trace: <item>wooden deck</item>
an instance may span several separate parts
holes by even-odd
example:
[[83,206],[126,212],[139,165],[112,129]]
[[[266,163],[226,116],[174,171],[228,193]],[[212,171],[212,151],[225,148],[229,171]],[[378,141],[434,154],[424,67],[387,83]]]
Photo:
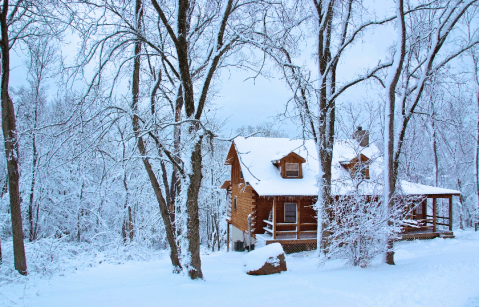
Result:
[[[263,240],[267,244],[276,243],[281,243],[282,245],[303,244],[315,244],[317,240],[316,234],[310,233],[301,234],[299,239],[296,238],[296,234],[278,234],[275,239],[271,234],[257,234],[256,237],[257,240]],[[403,233],[398,241],[407,240],[417,240],[415,239],[424,240],[438,238],[438,237],[445,238],[453,238],[455,237],[452,231],[444,230],[438,230],[434,231],[426,229],[427,230],[409,231],[407,233]]]
[[268,244],[275,243],[277,242],[283,244],[309,244],[316,243],[317,239],[316,234],[311,234],[307,233],[309,234],[302,234],[300,238],[301,239],[297,239],[295,234],[294,236],[285,234],[283,235],[277,235],[275,239],[274,239],[272,235],[268,234],[257,234],[256,237],[258,239],[263,240]]
[[400,240],[406,240],[425,239],[433,239],[438,237],[447,238],[454,238],[454,235],[452,231],[440,230],[433,231],[432,228],[431,230],[427,230],[409,231],[408,233],[402,234],[402,236]]
[[[403,231],[400,235],[399,240],[433,239],[438,237],[445,238],[455,238],[452,229],[452,195],[428,195],[424,196],[418,195],[420,202],[415,204],[416,208],[412,208],[403,222]],[[300,219],[300,199],[296,200],[298,204],[297,209],[297,214],[298,218],[295,223],[287,223],[277,220],[278,214],[281,218],[284,209],[281,206],[277,213],[277,203],[276,198],[273,198],[272,211],[272,215],[269,220],[263,219],[265,234],[256,234],[256,238],[265,242],[265,244],[269,244],[277,242],[282,244],[283,247],[288,246],[293,250],[299,246],[305,246],[309,248],[317,243],[317,223],[303,223]],[[442,216],[438,216],[438,199],[447,199],[448,210]],[[428,198],[432,199],[431,204],[432,212],[428,212]]]

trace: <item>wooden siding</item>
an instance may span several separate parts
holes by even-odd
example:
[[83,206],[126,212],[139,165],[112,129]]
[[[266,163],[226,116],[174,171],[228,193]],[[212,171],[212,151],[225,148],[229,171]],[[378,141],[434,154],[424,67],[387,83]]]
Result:
[[243,184],[245,183],[244,179],[241,179],[240,177],[241,171],[241,167],[239,161],[237,157],[235,157],[232,159],[231,170],[231,184],[234,185],[236,184],[237,185],[241,183]]
[[[248,215],[254,213],[254,209],[255,203],[254,194],[256,194],[253,190],[251,186],[247,186],[243,183],[233,183],[232,186],[231,219],[232,224],[238,228],[243,231],[248,231]],[[236,196],[237,206],[236,210],[232,207]]]
[[[342,164],[342,166],[346,168],[353,178],[355,172],[357,171],[356,168],[359,163],[359,159],[356,157],[357,158],[353,158],[350,162],[346,164]],[[370,179],[369,168],[368,162],[370,161],[367,157],[362,154],[360,155],[361,163],[362,164],[366,164],[366,178],[364,179]]]
[[270,211],[272,210],[273,202],[273,198],[271,197],[269,198],[261,197],[257,199],[256,204],[255,228],[255,234],[263,234],[264,232],[263,226],[264,227],[266,227],[266,222],[265,224],[263,220],[267,220],[269,216]]
[[237,158],[237,154],[234,143],[232,143],[229,150],[225,163],[225,165],[231,165],[234,158]]
[[220,188],[223,189],[229,189],[231,185],[231,181],[230,180],[226,180],[222,185]]
[[[254,195],[255,193],[251,186],[245,185],[245,180],[240,178],[241,170],[240,163],[233,144],[230,149],[230,153],[228,154],[227,165],[231,165],[231,208],[231,224],[243,231],[248,231],[248,215],[254,212]],[[236,209],[234,209],[234,202],[236,196]]]
[[[315,210],[312,208],[313,200],[309,197],[301,197],[299,202],[297,197],[276,197],[276,223],[284,223],[284,202],[293,202],[301,204],[298,210],[300,214],[298,220],[301,223],[317,223],[316,214]],[[256,207],[255,226],[254,234],[263,234],[264,231],[263,227],[267,227],[263,220],[268,220],[270,212],[273,206],[273,197],[260,197],[255,200]],[[301,231],[316,230],[317,226],[313,225],[305,225],[301,227]],[[281,230],[294,230],[296,224],[292,222],[292,226],[281,226]]]

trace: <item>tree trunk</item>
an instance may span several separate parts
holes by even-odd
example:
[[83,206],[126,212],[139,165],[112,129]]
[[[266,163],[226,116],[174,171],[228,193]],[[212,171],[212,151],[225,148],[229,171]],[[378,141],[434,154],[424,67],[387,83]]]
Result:
[[[147,156],[145,144],[143,138],[140,134],[140,120],[136,112],[138,112],[138,105],[140,90],[140,64],[141,42],[136,40],[134,47],[134,53],[135,57],[134,61],[132,87],[132,105],[131,107],[133,111],[133,128],[137,141],[137,146],[142,158],[145,169],[148,175],[159,204],[160,210],[167,234],[167,238],[170,248],[170,258],[174,267],[173,272],[178,273],[181,271],[181,265],[179,259],[178,250],[168,212],[167,204],[163,196],[160,185]],[[143,13],[141,0],[136,0],[136,11],[138,32],[140,29],[142,15]]]
[[[431,117],[430,127],[431,133],[431,145],[433,153],[433,168],[434,186],[437,187],[439,183],[439,174],[438,170],[439,166],[438,156],[437,145],[437,141],[436,128],[434,120],[434,109],[433,109]],[[434,108],[434,106],[432,103],[432,108]]]
[[13,236],[14,258],[15,269],[22,275],[27,275],[27,267],[24,244],[24,239],[21,212],[21,201],[19,187],[18,147],[15,113],[13,103],[9,95],[9,87],[10,59],[9,52],[10,48],[9,41],[7,20],[8,6],[8,0],[4,0],[0,21],[2,38],[0,43],[2,55],[1,95],[2,107],[2,125],[6,158],[7,162],[10,203]]
[[190,263],[188,263],[188,273],[191,279],[203,278],[201,267],[200,248],[199,221],[198,198],[202,177],[202,136],[200,136],[191,155],[191,160],[192,172],[189,176],[190,181],[187,193],[187,201],[188,219],[187,224],[188,250],[190,258]]
[[[476,93],[478,116],[476,133],[475,160],[475,183],[477,199],[476,216],[475,223],[479,225],[479,80],[477,83],[477,88]],[[476,227],[476,231],[477,229],[479,227]]]
[[[333,80],[328,80],[327,66],[331,59],[330,43],[331,39],[332,13],[332,6],[334,1],[332,1],[324,8],[322,1],[316,2],[314,2],[318,20],[318,47],[317,45],[319,78],[318,83],[318,103],[319,105],[318,132],[316,141],[321,168],[319,173],[321,174],[319,189],[318,202],[321,202],[320,213],[318,211],[318,229],[321,236],[318,247],[322,253],[327,253],[328,242],[330,234],[327,229],[329,228],[331,205],[331,177],[332,155],[334,143],[334,130],[335,112],[334,101],[328,101],[328,89],[334,92],[334,87]],[[326,25],[322,29],[322,24]]]
[[465,199],[464,195],[462,192],[462,185],[460,179],[457,179],[457,183],[458,189],[461,193],[461,194],[459,197],[459,229],[464,230],[464,208],[463,203],[464,205]]
[[[384,200],[383,208],[385,216],[389,218],[394,207],[394,198],[396,186],[397,175],[394,164],[394,125],[395,97],[396,87],[402,71],[403,63],[405,56],[405,48],[406,32],[404,16],[404,7],[403,0],[398,0],[396,3],[397,23],[398,21],[397,30],[398,38],[396,52],[393,64],[389,73],[386,84],[387,96],[387,101],[385,109],[384,150]],[[386,239],[386,250],[385,261],[387,264],[394,265],[393,239],[388,235]],[[388,221],[387,227],[390,227],[390,221]]]
[[35,220],[34,213],[34,195],[36,180],[36,172],[37,168],[38,156],[36,144],[36,132],[38,116],[38,109],[39,89],[40,85],[38,84],[36,91],[35,103],[34,110],[34,119],[33,117],[34,124],[32,134],[32,176],[30,192],[29,199],[28,211],[29,227],[29,241],[31,242],[36,239],[36,232],[38,220],[38,214]]
[[129,241],[132,242],[134,237],[134,229],[132,215],[132,209],[129,203],[130,200],[129,195],[129,191],[128,187],[127,180],[126,170],[124,170],[124,175],[123,182],[126,194],[123,213],[124,211],[124,219],[122,229],[122,234],[123,240],[125,244]]
[[[171,222],[173,226],[173,232],[177,233],[178,229],[176,227],[176,200],[181,191],[181,186],[180,181],[178,175],[178,167],[174,164],[171,176],[170,191],[170,198],[168,201],[168,208]],[[181,134],[181,125],[174,125],[174,156],[176,163],[180,163],[179,154],[180,154]],[[178,91],[176,99],[175,112],[175,123],[179,123],[181,119],[181,115],[183,106],[183,96],[182,87],[180,84]],[[176,235],[180,235],[179,233]]]
[[81,240],[81,221],[84,214],[83,207],[82,209],[83,192],[85,184],[82,182],[79,199],[79,203],[77,219],[77,241],[80,242]]
[[36,238],[36,225],[34,214],[33,215],[34,209],[34,194],[36,179],[36,170],[37,158],[36,143],[35,132],[33,132],[33,138],[32,142],[33,150],[32,173],[31,187],[30,191],[29,200],[28,212],[29,226],[29,241],[31,242],[35,240]]
[[[479,61],[477,57],[471,51],[471,56],[473,61],[474,77],[475,84],[476,88],[476,93],[477,113],[478,115],[476,127],[476,141],[474,155],[474,177],[476,194],[477,200],[476,215],[474,223],[479,225],[479,69],[478,64],[479,66]],[[476,225],[475,229],[477,230],[478,228]]]

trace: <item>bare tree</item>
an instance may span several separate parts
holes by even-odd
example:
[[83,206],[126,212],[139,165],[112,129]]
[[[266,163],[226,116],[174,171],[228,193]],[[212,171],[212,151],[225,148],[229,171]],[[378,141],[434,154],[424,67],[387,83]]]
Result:
[[[160,2],[152,1],[138,1],[133,4],[121,2],[101,3],[85,3],[93,9],[101,8],[105,13],[98,14],[99,20],[88,23],[96,25],[84,33],[86,50],[80,67],[99,58],[99,63],[89,90],[93,89],[100,81],[105,82],[109,63],[116,63],[111,83],[112,93],[126,63],[132,63],[131,101],[129,108],[118,105],[114,107],[132,118],[133,128],[137,141],[137,147],[156,196],[172,254],[172,262],[177,272],[180,267],[185,268],[192,279],[202,278],[200,251],[199,222],[199,203],[198,196],[202,180],[202,151],[204,140],[214,138],[214,132],[209,126],[209,119],[205,117],[206,107],[213,96],[211,89],[218,71],[227,65],[235,65],[234,59],[230,64],[226,62],[243,43],[238,37],[246,32],[252,31],[258,19],[252,6],[262,7],[262,1],[221,1],[213,3],[209,1],[168,1]],[[143,107],[148,100],[148,108]]]
[[0,44],[2,55],[1,95],[2,107],[2,125],[8,170],[9,193],[13,235],[14,249],[15,268],[20,274],[27,275],[27,268],[23,237],[23,230],[21,212],[21,201],[19,187],[18,145],[17,132],[14,106],[9,94],[10,66],[10,50],[15,40],[23,33],[12,33],[13,24],[19,22],[16,20],[18,15],[24,14],[26,9],[22,5],[22,1],[17,1],[11,9],[8,0],[4,0],[0,14],[0,28],[2,36]]
[[[318,214],[318,245],[321,250],[326,251],[330,234],[328,230],[331,201],[331,177],[332,157],[335,135],[336,101],[346,90],[359,83],[370,78],[377,78],[377,74],[385,68],[389,67],[392,63],[381,63],[352,79],[345,82],[338,82],[337,70],[339,62],[361,34],[371,27],[388,23],[396,17],[392,17],[379,20],[371,20],[363,21],[360,14],[363,10],[362,1],[350,0],[345,1],[333,0],[313,0],[307,4],[302,2],[296,2],[291,9],[284,3],[277,9],[275,17],[278,23],[282,24],[282,30],[265,28],[254,41],[254,45],[268,53],[282,70],[285,79],[294,94],[293,100],[303,127],[304,138],[313,138],[317,147],[320,165],[318,186],[319,190],[317,206]],[[304,24],[314,29],[313,36],[317,43],[317,48],[314,53],[316,60],[317,72],[313,72],[306,66],[302,66],[294,62],[294,55],[299,52],[297,48],[304,36],[303,32],[298,32],[298,27]]]
[[[472,49],[470,54],[473,64],[473,79],[475,87],[476,95],[475,95],[477,106],[478,116],[476,130],[476,141],[474,153],[474,176],[476,192],[477,200],[478,204],[476,209],[479,213],[479,56],[475,51],[477,50]],[[476,225],[479,223],[478,213],[476,213],[476,222],[475,220]],[[477,225],[476,228],[476,232],[479,227]]]
[[[447,39],[467,10],[477,2],[473,0],[466,1],[458,0],[456,1],[445,1],[434,3],[426,3],[425,11],[420,11],[410,15],[409,31],[413,33],[426,28],[428,32],[409,36],[410,40],[406,44],[406,23],[402,22],[398,28],[398,39],[396,43],[395,62],[389,73],[386,84],[387,94],[385,120],[385,185],[384,202],[391,204],[394,200],[398,175],[398,169],[408,124],[413,116],[424,92],[426,85],[437,72],[453,59],[474,46],[479,42],[477,37],[472,38],[464,44],[447,48],[445,54],[439,53],[446,44]],[[399,105],[401,112],[398,137],[394,132],[394,117],[398,82],[400,75],[402,78],[399,93]],[[390,237],[387,244],[386,263],[394,264],[394,253],[392,249],[392,241]],[[397,1],[397,16],[402,15],[404,21],[404,1]]]
[[[383,202],[384,212],[387,212],[386,216],[391,214],[391,210],[394,206],[394,201],[393,196],[395,192],[396,180],[394,173],[393,157],[394,147],[394,121],[395,109],[396,87],[400,77],[405,56],[406,40],[406,30],[404,14],[404,0],[398,0],[396,3],[397,25],[397,46],[393,63],[386,82],[386,91],[387,97],[385,110],[384,157],[384,197]],[[394,263],[393,238],[389,237],[386,238],[387,244],[385,263],[393,265]],[[389,225],[385,225],[387,228]]]
[[40,113],[42,113],[45,102],[46,81],[51,77],[54,63],[57,59],[55,50],[59,47],[53,45],[50,37],[41,37],[37,39],[30,39],[27,46],[29,59],[27,61],[29,72],[28,80],[29,84],[29,89],[25,90],[21,96],[23,101],[22,103],[29,122],[28,133],[31,140],[31,180],[28,201],[28,214],[29,240],[32,241],[36,240],[38,233],[38,221],[40,208],[40,204],[36,203],[35,194],[40,153],[38,146],[38,129],[40,125]]
[[[11,2],[8,0],[4,0],[1,6],[0,17],[0,24],[1,38],[0,45],[2,57],[1,95],[2,105],[2,126],[4,137],[5,150],[8,169],[8,181],[12,222],[14,248],[15,268],[21,274],[27,274],[27,269],[25,253],[23,241],[23,231],[21,213],[21,200],[19,188],[18,143],[18,134],[15,114],[14,105],[9,92],[10,70],[10,51],[17,45],[23,43],[27,39],[31,37],[39,37],[61,32],[69,22],[60,18],[50,18],[59,10],[61,2],[51,1],[27,1],[19,0]],[[68,18],[68,14],[65,14],[61,17]],[[46,23],[49,27],[43,27]]]

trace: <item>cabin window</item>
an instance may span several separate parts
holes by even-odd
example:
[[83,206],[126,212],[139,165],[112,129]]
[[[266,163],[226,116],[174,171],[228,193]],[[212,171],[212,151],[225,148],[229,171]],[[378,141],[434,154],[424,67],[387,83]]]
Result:
[[241,170],[240,171],[240,179],[243,179],[243,174]]
[[235,195],[233,203],[233,209],[236,210],[237,210],[237,198]]
[[285,163],[285,176],[288,177],[299,177],[299,163]]
[[357,179],[369,179],[368,172],[368,165],[364,164],[358,164],[355,166],[354,173],[354,177]]
[[297,211],[297,204],[295,203],[285,203],[284,206],[284,222],[287,223],[296,223]]

